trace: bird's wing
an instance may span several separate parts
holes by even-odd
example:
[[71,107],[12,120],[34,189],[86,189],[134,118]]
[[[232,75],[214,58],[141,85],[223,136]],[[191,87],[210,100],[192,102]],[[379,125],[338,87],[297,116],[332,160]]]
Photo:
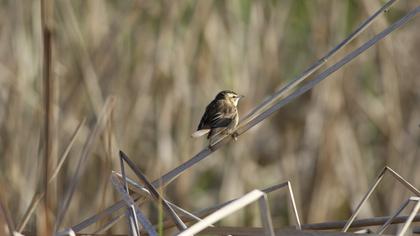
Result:
[[235,118],[236,110],[234,110],[227,108],[223,101],[218,100],[214,100],[208,105],[204,114],[201,120],[197,130],[216,128],[219,128],[228,126],[233,120]]

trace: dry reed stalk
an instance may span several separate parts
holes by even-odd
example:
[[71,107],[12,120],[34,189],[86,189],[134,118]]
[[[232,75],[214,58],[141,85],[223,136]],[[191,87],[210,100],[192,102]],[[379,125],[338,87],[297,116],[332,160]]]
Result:
[[54,80],[52,77],[52,34],[53,8],[52,1],[48,0],[41,0],[41,24],[42,30],[43,54],[43,61],[42,72],[43,76],[44,108],[44,140],[45,144],[44,149],[44,170],[43,183],[44,191],[46,195],[44,199],[43,220],[37,224],[39,224],[39,231],[41,234],[48,235],[52,234],[52,226],[54,219],[50,212],[54,212],[54,199],[52,199],[55,194],[49,189],[48,184],[52,169],[53,158],[53,136],[55,123],[53,109],[55,99],[54,98]]

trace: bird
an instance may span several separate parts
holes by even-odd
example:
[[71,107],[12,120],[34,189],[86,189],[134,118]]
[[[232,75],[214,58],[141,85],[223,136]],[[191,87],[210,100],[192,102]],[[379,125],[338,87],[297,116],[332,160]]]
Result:
[[230,135],[236,140],[237,135],[233,132],[237,125],[239,120],[239,116],[237,107],[240,99],[244,97],[243,95],[239,95],[235,92],[230,90],[223,90],[217,94],[215,98],[208,104],[204,113],[201,119],[197,129],[192,135],[192,137],[197,138],[207,134],[207,138],[209,141],[209,148],[212,144],[212,140],[216,135],[220,133]]

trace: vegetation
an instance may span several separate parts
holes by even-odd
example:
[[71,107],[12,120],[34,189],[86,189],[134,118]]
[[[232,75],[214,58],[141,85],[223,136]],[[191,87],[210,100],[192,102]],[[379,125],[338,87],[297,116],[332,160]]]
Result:
[[[352,32],[384,3],[377,1],[258,1],[245,0],[223,1],[117,1],[89,0],[55,1],[42,12],[39,1],[6,0],[0,2],[0,211],[0,225],[7,221],[19,228],[31,202],[42,198],[46,183],[50,182],[47,192],[48,217],[53,222],[61,221],[58,229],[70,227],[118,201],[122,197],[112,186],[110,177],[113,170],[120,170],[119,149],[124,150],[149,179],[156,179],[193,156],[207,145],[206,141],[191,138],[206,105],[220,90],[231,89],[246,96],[239,105],[240,115],[244,115],[323,56]],[[420,163],[419,154],[420,132],[419,27],[415,19],[377,44],[314,88],[239,137],[238,141],[223,146],[198,165],[181,175],[160,193],[182,208],[195,211],[240,197],[253,190],[288,181],[292,183],[297,206],[303,223],[347,219],[382,169],[388,165],[416,187],[420,186]],[[358,215],[365,217],[390,215],[410,196],[410,192],[387,175]],[[386,13],[378,17],[369,28],[330,59],[322,69],[329,66],[417,6],[419,1],[399,1]],[[268,197],[274,227],[294,224],[293,212],[288,209],[288,195],[275,193]],[[248,226],[261,226],[258,208],[249,207],[224,219],[221,225]],[[24,230],[34,232],[42,228],[45,208],[37,207]],[[52,55],[49,76],[46,69],[45,33],[42,29],[50,30]],[[161,217],[154,204],[143,204],[140,210],[154,222]],[[127,232],[127,222],[122,220],[107,232]],[[128,177],[136,179],[135,173],[127,170]],[[53,172],[61,162],[60,172]],[[96,226],[109,222],[109,217]],[[307,79],[313,80],[318,72]],[[96,230],[92,226],[86,233]]]

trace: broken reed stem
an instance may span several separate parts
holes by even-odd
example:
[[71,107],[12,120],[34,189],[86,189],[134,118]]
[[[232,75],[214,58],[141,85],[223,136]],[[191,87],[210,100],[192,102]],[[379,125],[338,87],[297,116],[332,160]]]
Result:
[[54,119],[53,108],[54,96],[53,94],[54,82],[52,78],[52,31],[52,13],[53,9],[51,0],[41,0],[41,19],[42,35],[43,49],[42,70],[43,76],[44,108],[44,140],[45,144],[44,149],[44,169],[43,184],[46,195],[44,199],[44,207],[43,218],[44,225],[39,230],[44,234],[51,234],[52,224],[53,219],[49,212],[53,210],[53,199],[51,199],[55,194],[51,192],[48,187],[48,182],[51,171],[51,165],[53,162],[52,158],[53,142],[53,135]]

